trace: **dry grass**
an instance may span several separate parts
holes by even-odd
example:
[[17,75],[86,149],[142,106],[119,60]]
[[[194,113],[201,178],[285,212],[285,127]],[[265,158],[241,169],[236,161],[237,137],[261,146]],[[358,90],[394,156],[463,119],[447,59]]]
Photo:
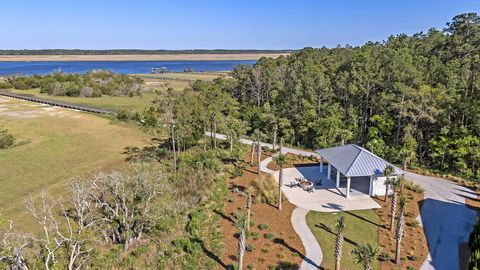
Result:
[[1,98],[2,112],[0,116],[0,125],[8,129],[15,137],[20,145],[0,151],[0,183],[2,187],[0,191],[0,210],[5,216],[19,221],[17,226],[27,230],[32,225],[24,208],[24,200],[30,196],[37,195],[42,189],[57,194],[65,190],[65,183],[72,177],[85,174],[90,171],[119,164],[124,164],[124,146],[142,146],[148,141],[149,136],[131,126],[112,124],[108,119],[89,114],[58,108],[41,106],[28,102]]
[[251,185],[256,189],[255,196],[255,201],[258,203],[267,203],[272,205],[276,205],[278,198],[278,185],[271,174],[262,174],[261,176],[254,179]]

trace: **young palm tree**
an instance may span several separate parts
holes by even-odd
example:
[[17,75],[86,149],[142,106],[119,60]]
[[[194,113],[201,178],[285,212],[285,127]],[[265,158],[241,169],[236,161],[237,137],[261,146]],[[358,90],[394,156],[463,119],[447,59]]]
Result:
[[238,251],[237,255],[238,259],[238,270],[242,270],[243,266],[243,258],[245,253],[246,245],[246,231],[245,233],[246,227],[246,223],[245,216],[240,216],[235,223],[235,225],[239,230],[238,247]]
[[254,132],[254,136],[256,141],[257,153],[257,174],[260,175],[260,171],[261,153],[262,150],[261,145],[261,139],[263,138],[264,134],[258,129],[257,128]]
[[336,234],[335,251],[334,255],[335,259],[335,270],[340,270],[340,263],[342,255],[342,251],[343,243],[344,239],[343,232],[346,226],[345,221],[343,216],[340,217],[336,219]]
[[381,252],[381,248],[376,244],[369,243],[365,244],[361,244],[353,249],[352,253],[354,257],[354,262],[358,264],[362,264],[363,265],[365,270],[371,270],[373,261],[376,259]]
[[251,212],[252,204],[252,195],[254,188],[250,186],[251,187],[248,187],[246,191],[247,193],[247,202],[246,207],[247,211],[246,224],[246,228],[248,232],[250,229]]
[[384,201],[386,202],[388,198],[389,188],[389,176],[393,173],[394,169],[393,166],[389,165],[384,169],[384,171],[383,173],[386,178],[385,185],[386,187]]
[[393,191],[392,196],[390,218],[390,230],[393,231],[394,229],[394,223],[396,211],[397,203],[397,196],[396,192],[397,188],[400,184],[400,181],[397,179],[394,179],[390,180],[390,185]]
[[282,141],[281,141],[279,153],[274,157],[274,159],[276,163],[280,168],[279,173],[278,192],[278,210],[282,210],[282,191],[281,189],[283,185],[284,172],[283,169],[284,165],[288,162],[288,159],[286,155],[282,153]]
[[399,206],[400,204],[400,210],[399,215],[396,232],[396,250],[395,261],[398,266],[400,263],[400,254],[401,244],[405,222],[404,217],[405,203],[405,199],[402,194],[401,196],[400,194]]

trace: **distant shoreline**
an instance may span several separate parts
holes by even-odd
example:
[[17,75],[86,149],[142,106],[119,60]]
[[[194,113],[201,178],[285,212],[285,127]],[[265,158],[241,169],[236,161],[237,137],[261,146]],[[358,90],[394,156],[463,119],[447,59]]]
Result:
[[285,56],[290,54],[288,53],[240,53],[236,54],[154,54],[114,55],[0,55],[0,62],[29,61],[86,61],[170,61],[168,60],[177,61],[199,61],[206,60],[204,61],[213,60],[257,60],[263,57],[269,57],[276,58],[282,55]]

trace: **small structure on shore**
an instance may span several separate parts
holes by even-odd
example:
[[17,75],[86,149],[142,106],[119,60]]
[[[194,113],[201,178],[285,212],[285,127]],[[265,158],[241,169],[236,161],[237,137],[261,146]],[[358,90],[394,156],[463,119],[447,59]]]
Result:
[[167,73],[168,71],[169,70],[165,67],[160,67],[162,68],[151,68],[151,70],[150,74],[158,74]]

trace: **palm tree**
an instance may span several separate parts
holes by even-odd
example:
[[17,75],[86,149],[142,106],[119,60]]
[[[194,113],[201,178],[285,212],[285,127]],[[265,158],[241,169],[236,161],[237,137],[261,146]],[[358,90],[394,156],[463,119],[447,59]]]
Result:
[[344,239],[343,232],[346,226],[345,221],[343,216],[337,218],[335,228],[336,226],[336,234],[335,251],[334,255],[335,259],[335,270],[340,270],[340,262],[341,260],[343,243]]
[[281,140],[279,152],[274,158],[274,159],[276,163],[280,168],[279,173],[278,192],[278,210],[282,210],[282,191],[281,189],[283,185],[284,172],[283,169],[284,165],[288,162],[288,157],[284,154],[282,152],[282,140]]
[[352,253],[354,257],[354,262],[358,264],[359,263],[363,265],[365,270],[371,270],[373,261],[376,259],[381,252],[381,249],[377,244],[373,243],[368,243],[366,244],[361,244],[353,249]]
[[243,216],[239,216],[235,223],[235,225],[239,230],[238,247],[238,251],[237,255],[238,259],[238,270],[242,270],[243,266],[243,258],[245,253],[246,245],[246,231],[245,233],[246,227],[246,223],[245,216],[241,215]]
[[252,142],[251,147],[251,161],[250,163],[253,167],[254,156],[256,143],[254,142]]
[[396,232],[396,250],[395,261],[398,266],[400,263],[400,254],[401,244],[405,222],[404,217],[405,203],[405,199],[401,193],[399,202],[400,208],[399,216],[398,220]]
[[397,203],[397,196],[396,192],[397,188],[400,184],[400,183],[399,179],[393,179],[391,180],[390,181],[390,185],[393,191],[392,196],[391,206],[390,219],[390,230],[393,231],[394,227],[393,228],[395,218]]
[[256,141],[257,151],[257,174],[260,175],[260,171],[261,155],[262,148],[261,147],[261,140],[264,136],[264,134],[258,129],[257,128],[254,132],[254,135],[257,142]]
[[389,176],[393,173],[394,169],[393,166],[389,165],[387,165],[383,173],[386,178],[385,185],[386,187],[384,201],[386,202],[388,198],[389,186]]
[[248,187],[246,191],[247,191],[247,203],[246,207],[247,209],[246,226],[248,232],[250,229],[251,210],[252,206],[252,195],[254,188],[250,186],[251,187]]

